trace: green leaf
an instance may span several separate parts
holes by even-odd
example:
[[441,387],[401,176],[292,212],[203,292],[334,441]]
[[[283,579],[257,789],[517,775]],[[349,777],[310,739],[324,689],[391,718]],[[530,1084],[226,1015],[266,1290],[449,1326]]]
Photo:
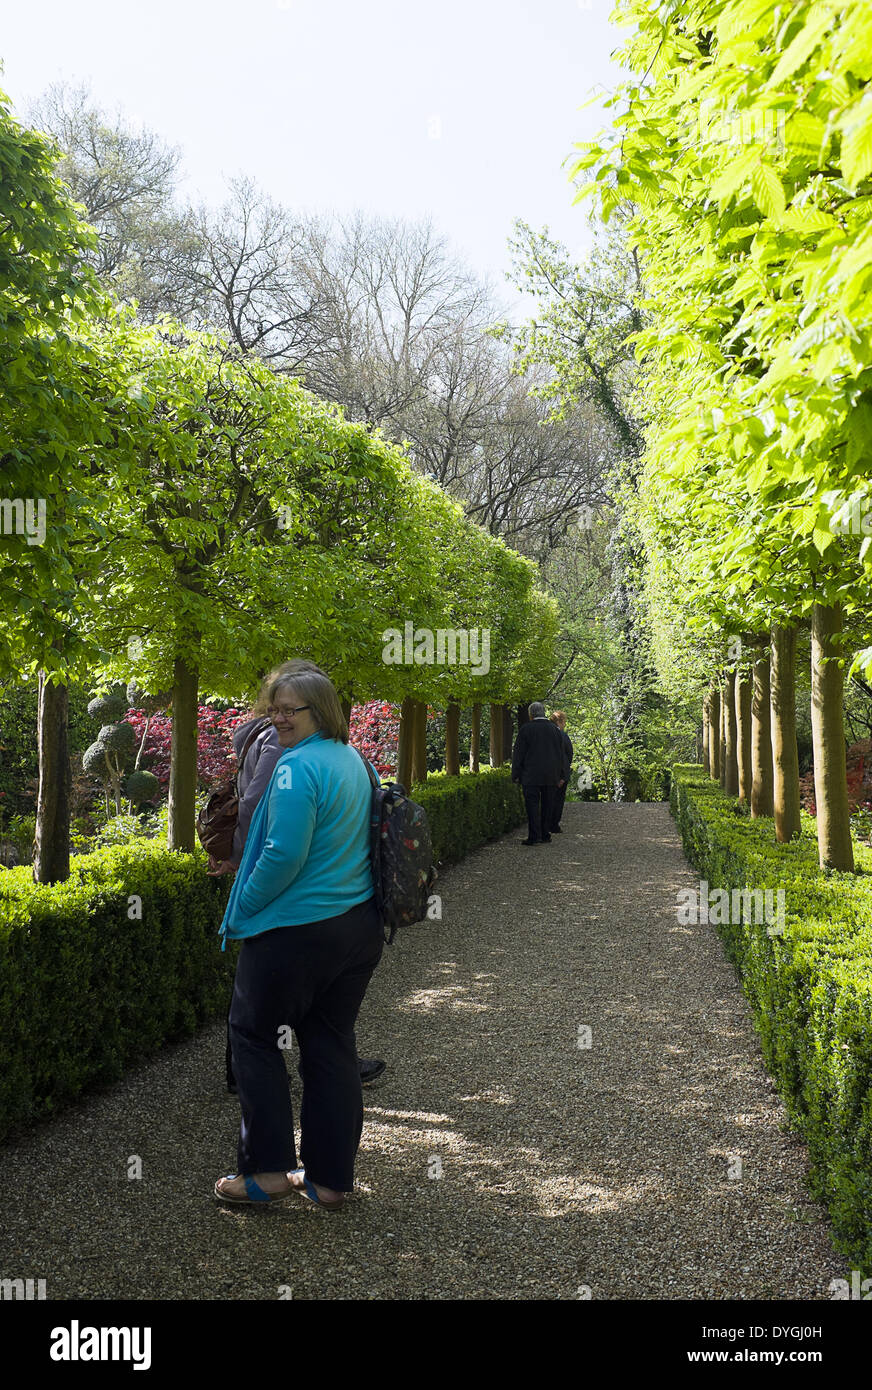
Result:
[[766,86],[772,87],[779,86],[797,70],[807,60],[820,44],[824,36],[835,21],[835,16],[828,6],[821,4],[811,6],[806,16],[802,16],[803,21],[799,30],[781,57]]
[[751,187],[756,205],[765,216],[778,221],[784,213],[786,204],[784,188],[778,175],[770,165],[761,162],[751,173]]
[[854,188],[872,172],[872,92],[867,91],[859,103],[848,112],[842,123],[841,167],[846,180]]
[[758,152],[753,150],[746,150],[734,160],[729,163],[712,185],[710,195],[714,201],[721,203],[736,193],[744,184],[749,174],[758,161]]
[[797,150],[817,154],[821,149],[827,134],[827,128],[823,120],[807,111],[797,111],[792,114],[785,126],[785,139],[788,150]]
[[783,227],[804,234],[811,234],[829,230],[838,225],[837,220],[830,214],[813,207],[791,208],[784,213],[782,220]]

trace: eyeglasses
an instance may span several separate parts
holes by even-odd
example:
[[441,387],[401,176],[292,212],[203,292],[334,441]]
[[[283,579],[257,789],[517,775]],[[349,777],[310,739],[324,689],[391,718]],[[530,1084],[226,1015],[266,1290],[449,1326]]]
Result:
[[290,718],[302,711],[311,709],[309,706],[278,708],[270,705],[267,709],[267,714],[270,719],[274,720],[279,716],[286,718]]

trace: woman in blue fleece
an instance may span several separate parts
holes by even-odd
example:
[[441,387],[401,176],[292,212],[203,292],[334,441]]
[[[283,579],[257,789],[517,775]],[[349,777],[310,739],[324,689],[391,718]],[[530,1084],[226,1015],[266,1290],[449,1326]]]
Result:
[[[215,1196],[242,1204],[276,1201],[296,1193],[329,1209],[339,1209],[354,1183],[354,1163],[362,1131],[363,1105],[354,1034],[355,1019],[383,947],[382,925],[373,899],[369,843],[371,788],[364,761],[348,744],[348,730],[335,689],[323,673],[304,672],[278,678],[269,688],[270,711],[283,751],[252,818],[241,861],[220,930],[227,938],[242,939],[230,1012],[231,1048],[242,1116],[237,1158],[239,1172],[216,1181]],[[302,1170],[296,1167],[293,1118],[284,1051],[292,1028],[298,1040],[303,1091],[300,1121]]]

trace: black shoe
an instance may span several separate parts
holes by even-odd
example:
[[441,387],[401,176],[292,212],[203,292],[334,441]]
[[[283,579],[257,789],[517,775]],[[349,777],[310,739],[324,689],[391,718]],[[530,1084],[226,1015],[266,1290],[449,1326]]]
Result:
[[532,845],[536,845],[542,843],[542,841],[528,838],[523,840],[519,843],[526,846]]
[[238,1088],[234,1080],[227,1079],[227,1092],[234,1095],[238,1094]]
[[543,836],[542,843],[547,843],[551,842],[551,834],[546,835],[548,836]]
[[362,1085],[369,1085],[382,1075],[386,1069],[386,1062],[381,1059],[365,1059],[359,1058],[358,1061],[360,1076]]
[[562,828],[559,826],[555,827],[552,827],[551,834],[556,834],[562,833]]

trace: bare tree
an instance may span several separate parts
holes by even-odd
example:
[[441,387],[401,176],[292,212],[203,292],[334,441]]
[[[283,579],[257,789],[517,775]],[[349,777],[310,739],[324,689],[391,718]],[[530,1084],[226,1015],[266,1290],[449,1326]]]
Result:
[[239,348],[256,353],[278,371],[299,374],[319,350],[330,329],[329,303],[309,276],[309,249],[318,232],[268,197],[249,178],[238,178],[230,182],[230,195],[218,212],[201,207],[194,216],[200,254],[190,271],[204,323],[225,333]]
[[471,273],[450,255],[444,238],[437,236],[430,221],[413,224],[357,215],[338,221],[333,235],[321,225],[310,243],[310,272],[314,291],[328,304],[329,330],[305,371],[306,384],[318,393],[341,403],[349,417],[382,427],[387,435],[398,438],[399,422],[405,413],[424,400],[434,363],[446,336],[453,333],[455,322],[482,294]]
[[195,234],[189,213],[174,204],[180,153],[149,129],[135,130],[121,113],[111,116],[93,102],[87,87],[60,83],[50,86],[29,111],[29,121],[52,137],[62,155],[57,169],[75,201],[83,205],[99,236],[92,262],[101,279],[122,300],[137,300],[142,317],[150,320],[167,311],[187,319],[193,308],[187,271],[195,246]]
[[577,529],[584,514],[590,515],[606,502],[609,455],[600,437],[595,412],[580,406],[561,421],[548,420],[546,403],[530,393],[530,377],[506,378],[498,411],[490,422],[463,483],[468,515],[509,544],[540,559],[561,542],[570,527]]

